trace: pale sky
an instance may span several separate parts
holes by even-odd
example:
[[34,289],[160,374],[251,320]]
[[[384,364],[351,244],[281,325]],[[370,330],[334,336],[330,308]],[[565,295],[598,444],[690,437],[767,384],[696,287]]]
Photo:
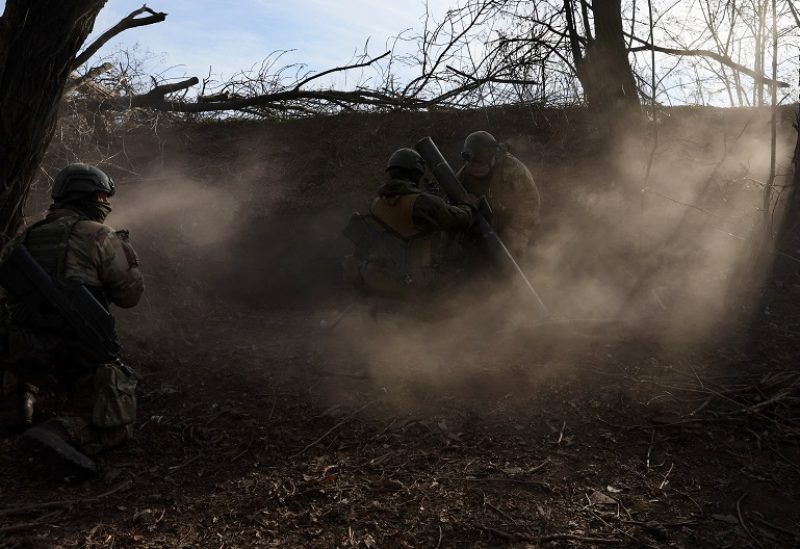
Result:
[[[147,5],[154,10],[168,13],[166,21],[154,25],[127,30],[108,43],[97,55],[107,55],[118,49],[138,44],[141,50],[157,54],[164,62],[153,61],[148,64],[157,72],[178,65],[168,73],[172,76],[207,76],[210,66],[215,76],[224,79],[239,71],[259,64],[271,52],[278,50],[296,50],[283,57],[285,63],[306,63],[309,69],[317,71],[348,63],[357,51],[361,51],[369,38],[369,52],[376,56],[391,48],[392,38],[406,29],[413,28],[420,32],[426,5],[423,0],[395,1],[346,0],[342,1],[308,0],[238,0],[227,2],[203,0],[154,0]],[[143,4],[141,0],[110,0],[98,16],[94,30],[87,43]],[[432,13],[439,19],[457,0],[427,0]]]

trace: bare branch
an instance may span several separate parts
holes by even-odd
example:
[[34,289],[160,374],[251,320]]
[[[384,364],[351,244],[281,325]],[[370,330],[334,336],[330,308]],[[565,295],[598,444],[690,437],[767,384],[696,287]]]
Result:
[[781,88],[791,87],[788,83],[771,79],[749,68],[734,61],[728,57],[709,50],[690,50],[667,48],[651,44],[644,40],[634,37],[632,39],[644,45],[638,47],[630,48],[629,52],[653,51],[670,55],[700,57],[707,57],[715,60],[737,71],[752,77],[758,84],[775,85]]
[[333,73],[345,71],[355,68],[360,68],[367,67],[388,56],[392,53],[391,50],[381,55],[370,60],[362,63],[348,65],[332,68],[304,79],[297,83],[293,89],[298,90],[304,85],[316,79]]
[[94,80],[101,75],[110,71],[114,68],[113,64],[109,62],[106,62],[101,65],[93,68],[88,71],[83,75],[71,74],[65,86],[65,91],[68,91]]
[[171,101],[164,97],[166,93],[183,89],[198,83],[198,79],[194,78],[181,83],[156,87],[146,94],[116,98],[98,103],[96,106],[113,110],[124,110],[130,108],[144,108],[162,111],[192,113],[241,110],[255,107],[274,108],[278,105],[297,100],[319,100],[327,102],[340,101],[351,104],[362,104],[386,107],[402,107],[406,102],[403,98],[366,90],[347,91],[325,90],[291,90],[256,96],[216,101],[201,101],[195,102]]
[[482,78],[478,78],[474,76],[458,70],[446,64],[446,68],[452,72],[469,80],[475,83],[500,83],[507,84],[530,85],[539,85],[538,81],[533,80],[513,79],[509,79],[490,76]]
[[[117,35],[128,29],[159,23],[165,20],[167,14],[162,12],[156,12],[144,5],[142,7],[132,12],[99,37],[82,52],[76,56],[72,66],[74,70],[87,62],[98,50],[110,40]],[[146,17],[137,17],[145,13],[150,14]]]

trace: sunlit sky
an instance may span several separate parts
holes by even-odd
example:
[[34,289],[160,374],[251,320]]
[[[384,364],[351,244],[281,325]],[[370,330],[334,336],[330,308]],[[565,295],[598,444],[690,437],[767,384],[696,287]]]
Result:
[[[391,48],[394,37],[406,29],[421,29],[426,4],[421,0],[383,2],[366,0],[351,0],[335,2],[328,0],[237,0],[232,2],[185,0],[153,0],[147,7],[168,13],[166,21],[154,25],[127,30],[108,43],[97,55],[101,56],[138,44],[141,52],[148,51],[159,56],[148,63],[156,73],[171,68],[168,75],[205,77],[210,71],[219,79],[223,80],[241,70],[257,65],[272,52],[278,50],[293,50],[282,58],[285,63],[306,63],[309,69],[318,71],[348,63],[356,52],[361,52],[369,38],[369,53],[378,55]],[[100,13],[88,43],[129,13],[141,7],[142,0],[110,0]],[[431,13],[440,18],[455,1],[451,0],[427,0]]]
[[[411,0],[405,1],[331,0],[237,0],[229,2],[202,0],[152,0],[151,9],[168,13],[166,21],[154,25],[131,29],[119,35],[102,48],[94,62],[121,49],[137,48],[135,58],[148,58],[141,73],[161,76],[171,80],[195,76],[202,78],[209,76],[218,83],[227,81],[238,72],[256,67],[274,51],[289,50],[275,67],[294,64],[305,64],[308,71],[315,72],[346,64],[363,51],[368,40],[368,53],[376,57],[391,48],[396,55],[413,52],[417,46],[414,42],[396,42],[395,37],[401,34],[409,38],[423,32],[426,4],[433,21],[442,21],[448,9],[457,7],[459,0]],[[702,98],[693,97],[690,87],[683,91],[683,83],[673,69],[681,60],[677,57],[658,55],[657,68],[667,78],[661,82],[659,94],[668,89],[671,99],[662,94],[658,100],[725,105],[727,100],[721,84],[712,76],[705,85]],[[110,0],[99,15],[94,30],[87,43],[141,5],[142,0]],[[686,4],[668,2],[670,17],[660,22],[673,32],[672,25],[682,26],[687,16]],[[355,71],[347,74],[328,77],[316,84],[348,88],[361,74]],[[792,39],[792,48],[784,53],[782,61],[792,62],[790,83],[795,84],[796,40]],[[640,72],[648,73],[649,55],[639,54],[636,58]],[[663,29],[657,34],[656,42],[672,46],[673,42]],[[408,76],[401,66],[394,65],[393,70],[402,81]],[[783,99],[796,98],[796,86],[786,94]],[[644,22],[641,4],[637,23],[642,26]],[[688,74],[689,82],[694,82],[694,75]],[[647,28],[640,28],[644,37],[647,33]]]

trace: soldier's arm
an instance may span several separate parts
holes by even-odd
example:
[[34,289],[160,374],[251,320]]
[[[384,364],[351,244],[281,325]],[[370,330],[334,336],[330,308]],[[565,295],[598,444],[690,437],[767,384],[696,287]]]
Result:
[[134,307],[139,302],[144,290],[144,283],[142,274],[139,268],[138,257],[130,243],[127,231],[115,231],[108,230],[99,242],[100,262],[101,262],[100,277],[105,291],[110,300],[119,307],[126,308]]
[[466,205],[453,206],[447,203],[442,199],[434,195],[426,194],[421,194],[414,203],[413,215],[415,223],[419,229],[438,229],[448,231],[464,231],[470,227],[474,219],[473,209]]
[[504,183],[513,208],[512,213],[503,235],[504,242],[513,255],[520,257],[525,253],[539,219],[540,209],[540,197],[531,173],[523,163],[514,157],[508,156],[504,168]]
[[504,182],[510,191],[509,195],[513,197],[514,213],[510,221],[510,225],[519,229],[530,228],[539,223],[540,207],[540,198],[539,193],[531,173],[523,163],[514,157],[510,157],[504,171]]

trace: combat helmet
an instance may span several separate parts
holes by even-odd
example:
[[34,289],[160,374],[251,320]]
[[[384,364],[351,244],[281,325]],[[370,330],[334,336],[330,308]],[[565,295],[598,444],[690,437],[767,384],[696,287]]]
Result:
[[400,148],[393,153],[389,158],[387,164],[386,171],[395,170],[403,170],[412,173],[417,172],[420,176],[425,173],[426,167],[425,162],[421,155],[411,148]]
[[60,171],[55,178],[51,195],[54,201],[61,201],[71,196],[93,193],[104,193],[112,197],[115,192],[114,182],[110,177],[97,167],[81,163],[75,163],[67,166]]
[[499,144],[493,135],[485,131],[477,131],[468,135],[465,140],[461,154],[463,160],[468,161],[473,159],[488,158],[494,157],[500,147]]

